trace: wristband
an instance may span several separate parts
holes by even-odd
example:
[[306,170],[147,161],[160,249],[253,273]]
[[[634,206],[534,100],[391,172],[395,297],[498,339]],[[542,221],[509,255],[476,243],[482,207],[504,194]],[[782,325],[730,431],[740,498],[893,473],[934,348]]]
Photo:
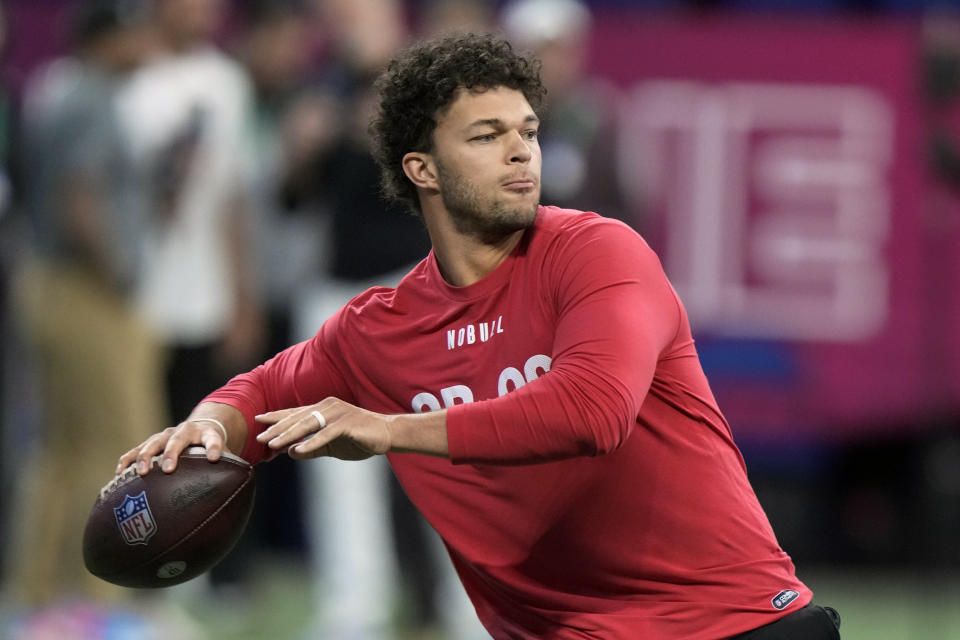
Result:
[[193,418],[188,420],[194,422],[206,422],[214,424],[220,428],[223,434],[223,440],[225,446],[228,440],[228,433],[226,428],[222,422],[216,419],[212,418],[204,417],[199,418]]

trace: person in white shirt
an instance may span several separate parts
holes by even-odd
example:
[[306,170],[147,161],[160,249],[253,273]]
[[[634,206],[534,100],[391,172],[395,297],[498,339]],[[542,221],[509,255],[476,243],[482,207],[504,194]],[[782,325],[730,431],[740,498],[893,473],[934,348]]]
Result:
[[245,163],[251,156],[249,128],[252,89],[243,68],[213,45],[211,39],[221,20],[222,0],[157,0],[154,21],[159,47],[158,55],[137,73],[119,99],[119,109],[138,165],[149,183],[152,213],[145,245],[145,272],[136,294],[138,305],[169,351],[168,394],[172,418],[185,416],[211,382],[218,383],[261,357],[264,333],[250,233],[253,212],[245,180]]

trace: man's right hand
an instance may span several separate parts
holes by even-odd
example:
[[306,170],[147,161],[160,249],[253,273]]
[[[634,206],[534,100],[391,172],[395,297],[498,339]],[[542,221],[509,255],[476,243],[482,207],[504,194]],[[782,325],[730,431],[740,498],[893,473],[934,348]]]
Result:
[[215,403],[204,403],[197,407],[189,418],[175,427],[170,427],[151,436],[139,445],[124,453],[119,459],[116,471],[117,475],[134,463],[137,473],[142,476],[148,474],[153,456],[161,455],[161,469],[168,474],[175,470],[180,455],[188,446],[201,445],[206,449],[206,458],[213,463],[218,460],[225,449],[230,450],[219,425],[223,424],[229,438],[233,438],[241,450],[246,434],[246,423],[241,413],[232,407]]

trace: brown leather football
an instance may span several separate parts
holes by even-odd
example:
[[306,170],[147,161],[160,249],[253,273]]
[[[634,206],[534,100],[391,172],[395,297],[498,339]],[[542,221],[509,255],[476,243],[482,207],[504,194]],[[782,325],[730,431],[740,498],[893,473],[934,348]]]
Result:
[[150,474],[140,477],[131,466],[103,487],[90,513],[83,538],[83,554],[86,567],[93,574],[109,582],[126,587],[153,588],[172,586],[189,580],[213,567],[232,549],[242,534],[252,509],[255,491],[255,477],[253,467],[240,458],[225,451],[217,463],[208,462],[204,447],[190,447],[182,453],[175,471],[167,475],[160,470],[159,456],[153,458]]

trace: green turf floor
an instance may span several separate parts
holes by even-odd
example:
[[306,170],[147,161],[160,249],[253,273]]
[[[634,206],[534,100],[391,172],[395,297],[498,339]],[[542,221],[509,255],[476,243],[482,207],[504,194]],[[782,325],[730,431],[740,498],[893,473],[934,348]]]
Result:
[[[960,640],[960,574],[927,575],[914,571],[870,570],[834,570],[820,569],[801,576],[815,592],[815,601],[837,608],[842,617],[842,639],[847,640]],[[264,567],[256,571],[257,579],[244,596],[232,602],[230,597],[212,599],[204,597],[194,599],[184,608],[209,632],[211,640],[307,640],[306,629],[314,607],[318,606],[313,597],[309,579],[300,566],[288,563]],[[403,617],[403,604],[397,604],[397,636],[404,640],[447,640],[439,630],[415,628]]]

